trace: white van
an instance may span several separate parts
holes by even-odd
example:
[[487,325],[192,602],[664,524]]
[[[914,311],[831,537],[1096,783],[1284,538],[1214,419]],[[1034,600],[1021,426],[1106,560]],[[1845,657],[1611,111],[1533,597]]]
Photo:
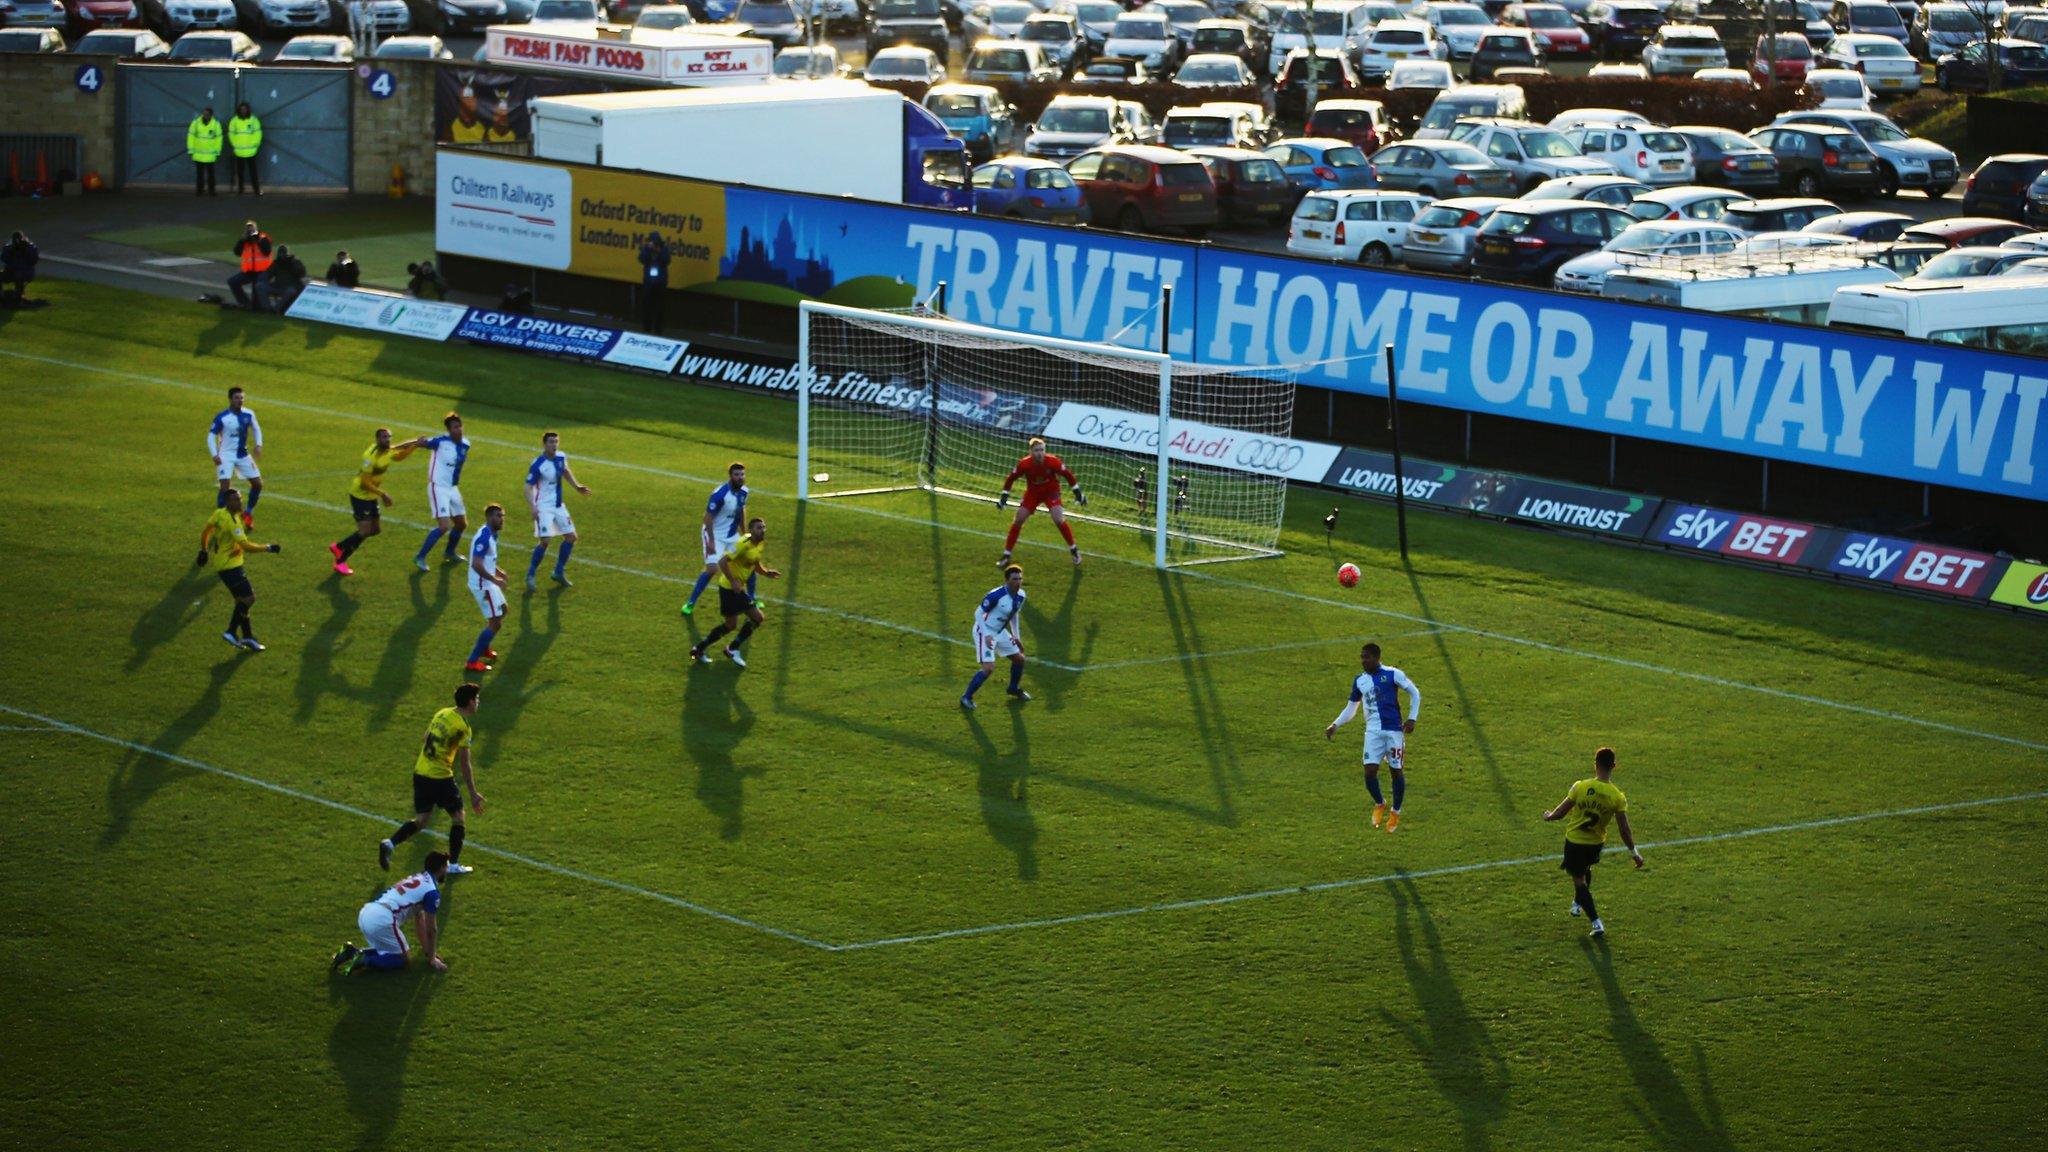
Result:
[[1777,263],[1759,262],[1754,256],[1709,255],[1653,261],[1611,274],[1600,289],[1605,298],[1660,304],[1725,314],[1817,325],[1827,322],[1836,293],[1859,286],[1888,285],[1899,281],[1898,273],[1881,263],[1850,256],[1833,257],[1807,253],[1801,260]]
[[1977,279],[1912,281],[1868,287],[1844,288],[1836,293],[1828,313],[1827,326],[2035,356],[2048,355],[2048,284],[2037,278],[1986,277]]

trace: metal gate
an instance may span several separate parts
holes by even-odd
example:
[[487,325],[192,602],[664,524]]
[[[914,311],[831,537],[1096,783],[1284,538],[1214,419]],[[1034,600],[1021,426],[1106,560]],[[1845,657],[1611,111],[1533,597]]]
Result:
[[[186,126],[205,106],[224,122],[233,117],[237,103],[246,101],[263,124],[264,140],[260,156],[262,184],[267,188],[348,190],[351,172],[351,70],[338,69],[252,67],[236,68],[122,65],[122,172],[125,185],[190,186],[194,175],[186,148]],[[223,185],[231,181],[230,156],[224,145],[218,178]]]

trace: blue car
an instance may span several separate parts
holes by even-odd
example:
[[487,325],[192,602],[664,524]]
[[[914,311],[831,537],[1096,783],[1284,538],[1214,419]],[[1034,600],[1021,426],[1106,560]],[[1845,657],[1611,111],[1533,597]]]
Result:
[[1349,142],[1341,139],[1305,137],[1280,140],[1263,149],[1263,153],[1280,164],[1295,192],[1379,188],[1377,174],[1361,150]]
[[1006,157],[979,166],[970,174],[976,214],[1008,216],[1044,222],[1082,224],[1089,222],[1090,211],[1082,190],[1059,163],[1042,158]]
[[950,134],[963,141],[972,160],[988,160],[1012,150],[1016,143],[1016,119],[1014,107],[995,88],[979,84],[943,83],[932,87],[923,98],[923,106],[943,123]]

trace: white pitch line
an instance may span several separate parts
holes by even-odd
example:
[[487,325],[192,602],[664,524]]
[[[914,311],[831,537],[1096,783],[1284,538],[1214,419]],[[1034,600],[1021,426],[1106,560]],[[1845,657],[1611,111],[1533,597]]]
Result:
[[[1221,896],[1181,900],[958,929],[908,934],[829,946],[835,952],[856,951],[1122,918],[1157,913],[1202,909],[1283,896],[1325,892],[1390,883],[1556,862],[1557,855],[1548,854],[1257,890]],[[1646,851],[1728,841],[1758,836],[1821,829],[1857,823],[2048,799],[2048,790],[1848,815],[1673,839],[1639,845]]]
[[[1181,569],[1181,576],[1331,607],[1426,625],[1443,631],[1468,634],[1554,653],[1771,697],[2033,750],[2048,751],[2048,742],[2036,741],[1791,691],[1512,635],[1494,630],[1440,621],[1414,614],[1322,597],[1256,582],[1239,580],[1192,569]],[[0,348],[0,355],[120,379],[202,393],[218,391],[209,386]],[[847,511],[992,539],[1001,534],[845,503]],[[712,479],[645,465],[583,456],[588,463],[698,483],[714,483]],[[372,417],[270,398],[266,405],[344,419],[367,421]],[[1099,558],[1131,567],[1152,568],[1151,563],[1105,554]],[[532,446],[471,436],[476,442],[526,450]],[[790,494],[760,488],[759,495],[787,498]],[[1058,547],[1040,541],[1019,541],[1033,547]]]
[[65,734],[61,730],[42,725],[0,725],[0,733],[21,734]]
[[[1268,654],[1286,651],[1351,645],[1356,642],[1350,639],[1321,639],[1214,651],[1121,660],[1085,665],[1083,671],[1104,671],[1172,663],[1183,663],[1239,656]],[[1388,641],[1426,636],[1439,633],[1442,629],[1430,628],[1381,637]]]
[[[1,703],[0,712],[39,722],[51,730],[84,737],[177,764],[384,825],[392,824],[389,817],[284,785]],[[699,903],[468,839],[465,848],[530,866],[535,869],[649,899],[730,924],[822,951],[834,951],[834,946],[813,938],[735,915]],[[445,839],[443,833],[425,828],[422,834]]]

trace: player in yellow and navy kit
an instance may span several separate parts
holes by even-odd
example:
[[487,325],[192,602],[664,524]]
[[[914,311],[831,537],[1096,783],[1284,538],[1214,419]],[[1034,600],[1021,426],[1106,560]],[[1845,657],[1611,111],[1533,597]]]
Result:
[[395,501],[383,488],[383,477],[392,465],[407,458],[424,441],[417,439],[394,446],[390,429],[378,428],[373,443],[362,455],[358,473],[350,489],[350,501],[357,531],[329,546],[334,559],[334,572],[344,576],[354,575],[347,560],[363,542],[381,532],[380,507],[391,507]]
[[476,714],[481,688],[475,683],[462,683],[454,691],[454,706],[440,709],[431,720],[415,763],[413,778],[413,816],[379,845],[380,866],[387,871],[396,845],[405,842],[429,822],[436,807],[449,813],[453,824],[449,833],[449,875],[462,875],[474,870],[458,863],[466,835],[463,800],[455,785],[455,771],[459,767],[470,798],[470,811],[481,814],[485,801],[475,787],[471,757],[472,730],[467,718]]
[[1575,896],[1569,911],[1572,916],[1584,915],[1591,919],[1591,936],[1604,937],[1604,925],[1599,917],[1590,891],[1591,869],[1598,862],[1604,846],[1609,822],[1615,823],[1637,869],[1644,867],[1642,855],[1636,847],[1626,812],[1626,795],[1610,781],[1617,760],[1612,748],[1602,747],[1595,754],[1596,777],[1575,782],[1562,802],[1543,816],[1544,821],[1567,821],[1562,868],[1572,878]]
[[[738,649],[763,621],[764,616],[746,587],[755,573],[775,580],[782,573],[768,567],[765,560],[766,524],[758,516],[749,521],[747,533],[719,559],[717,584],[723,621],[690,649],[690,660],[710,663],[709,651],[713,643],[738,626],[738,635],[723,651],[736,666],[744,668],[747,664]],[[745,627],[739,627],[740,616],[748,618]]]
[[209,563],[233,597],[235,605],[227,630],[221,635],[232,646],[260,653],[265,648],[253,635],[249,614],[255,595],[244,571],[244,554],[251,551],[280,552],[278,544],[261,544],[249,539],[243,518],[243,507],[240,492],[230,486],[223,494],[221,504],[211,516],[203,530],[196,566],[205,566]]

